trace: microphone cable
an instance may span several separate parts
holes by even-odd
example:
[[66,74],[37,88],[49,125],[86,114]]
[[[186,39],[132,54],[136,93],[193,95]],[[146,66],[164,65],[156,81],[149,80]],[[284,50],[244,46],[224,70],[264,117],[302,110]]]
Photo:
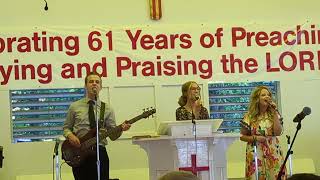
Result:
[[47,11],[48,11],[48,5],[46,0],[43,1],[45,1],[45,5],[44,10]]

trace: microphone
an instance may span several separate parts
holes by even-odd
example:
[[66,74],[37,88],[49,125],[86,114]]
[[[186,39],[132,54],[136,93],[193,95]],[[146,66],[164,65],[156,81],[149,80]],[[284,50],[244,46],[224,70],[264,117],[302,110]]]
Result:
[[3,152],[3,148],[4,147],[0,146],[0,168],[2,168],[3,164],[3,158],[4,160]]
[[97,101],[97,96],[98,92],[97,87],[92,87],[92,91],[94,95],[94,100]]
[[269,100],[267,100],[267,102],[271,108],[275,109],[277,111],[276,103],[275,105],[271,99]]
[[200,97],[200,93],[196,93],[194,97],[195,101],[199,100],[201,96]]
[[55,139],[55,143],[53,157],[54,159],[57,154],[58,156],[58,150],[60,143],[61,142],[65,140],[65,138],[64,137],[60,137],[60,136]]
[[268,100],[267,102],[272,109],[273,109],[278,113],[279,117],[279,119],[282,126],[283,124],[283,118],[278,109],[276,106],[276,104],[272,103],[273,101],[272,100]]
[[97,94],[97,89],[98,88],[94,87],[93,86],[92,91],[94,94]]
[[309,107],[304,107],[302,111],[294,117],[293,122],[301,122],[301,119],[302,121],[305,117],[306,116],[311,114],[311,108]]
[[57,137],[56,142],[54,148],[54,155],[58,155],[58,149],[60,142],[60,141]]
[[47,1],[45,0],[43,1],[45,1],[45,5],[44,10],[47,11],[48,9]]

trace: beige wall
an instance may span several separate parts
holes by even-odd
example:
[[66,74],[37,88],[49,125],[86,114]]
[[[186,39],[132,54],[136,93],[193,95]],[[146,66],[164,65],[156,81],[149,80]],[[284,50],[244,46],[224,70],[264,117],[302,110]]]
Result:
[[[289,23],[296,24],[302,24],[307,21],[317,24],[320,20],[318,9],[320,2],[316,0],[299,1],[285,0],[270,0],[265,3],[251,0],[235,1],[228,0],[219,2],[210,0],[163,0],[163,17],[161,21],[150,21],[147,0],[119,0],[115,1],[107,0],[77,1],[73,0],[63,1],[48,1],[49,9],[48,13],[43,10],[44,4],[43,0],[33,1],[1,0],[0,29],[8,27],[35,26],[70,26],[115,24],[120,25],[149,24],[153,25],[170,24],[185,24],[204,23],[216,25],[243,25],[255,23],[262,24],[285,24]],[[291,80],[281,82],[282,110],[285,121],[285,134],[294,135],[295,127],[291,120],[305,106],[312,106],[313,114],[306,118],[294,146],[294,158],[301,159],[313,159],[318,175],[320,174],[319,137],[320,133],[318,129],[320,113],[316,107],[320,107],[318,92],[320,88],[320,78],[316,79],[307,79],[299,81]],[[11,138],[9,92],[5,87],[0,87],[1,108],[0,113],[0,145],[4,146],[4,166],[0,171],[0,180],[12,180],[19,175],[50,174],[52,167],[52,158],[53,142],[11,144]],[[109,148],[112,169],[123,169],[146,168],[148,164],[146,154],[136,146],[132,145],[130,140],[122,140],[110,143]],[[234,143],[228,153],[230,162],[243,163],[245,151],[244,143]],[[164,100],[160,94],[155,93],[157,100],[156,104],[160,111],[159,118],[174,118],[167,113]],[[71,172],[65,164],[61,169],[65,172]],[[285,136],[281,138],[284,149],[286,149]],[[176,95],[166,97],[176,99]],[[157,92],[162,91],[159,86]]]

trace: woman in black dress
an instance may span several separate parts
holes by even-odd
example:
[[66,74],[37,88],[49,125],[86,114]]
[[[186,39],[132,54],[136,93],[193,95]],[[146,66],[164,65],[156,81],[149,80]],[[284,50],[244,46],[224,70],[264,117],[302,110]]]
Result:
[[208,111],[204,106],[203,108],[200,96],[200,90],[201,90],[199,86],[196,82],[192,81],[185,82],[182,86],[181,91],[182,89],[182,94],[180,98],[179,99],[178,103],[180,107],[176,109],[176,119],[177,121],[184,120],[190,120],[194,119],[198,120],[203,119],[209,119],[209,116]]

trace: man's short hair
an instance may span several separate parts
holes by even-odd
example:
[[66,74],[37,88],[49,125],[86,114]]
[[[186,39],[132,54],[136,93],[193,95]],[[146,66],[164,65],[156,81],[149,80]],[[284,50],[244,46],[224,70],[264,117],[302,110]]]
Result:
[[92,75],[95,75],[99,77],[100,79],[101,84],[102,84],[101,79],[101,75],[94,71],[93,71],[89,73],[88,73],[86,77],[85,78],[85,85],[86,85],[88,81],[88,77]]

